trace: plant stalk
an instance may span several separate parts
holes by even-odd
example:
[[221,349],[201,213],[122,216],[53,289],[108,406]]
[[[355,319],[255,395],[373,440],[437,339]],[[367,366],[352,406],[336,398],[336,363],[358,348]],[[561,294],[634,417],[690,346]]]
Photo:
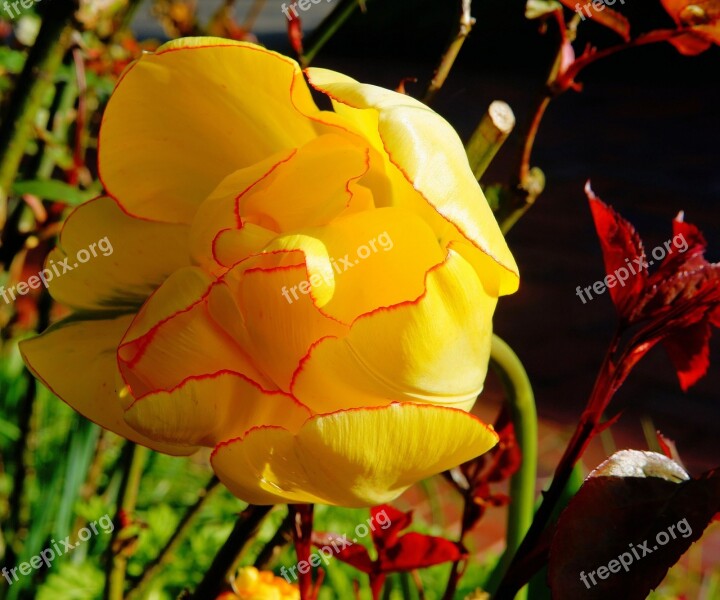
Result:
[[55,74],[62,62],[63,57],[71,42],[72,29],[70,22],[75,10],[75,3],[70,0],[54,0],[48,4],[36,42],[30,51],[10,102],[9,107],[0,124],[0,148],[2,152],[0,159],[0,228],[4,225],[7,213],[7,202],[12,184],[16,177],[26,150],[28,142],[32,139],[34,120],[43,103],[47,90],[53,85]]

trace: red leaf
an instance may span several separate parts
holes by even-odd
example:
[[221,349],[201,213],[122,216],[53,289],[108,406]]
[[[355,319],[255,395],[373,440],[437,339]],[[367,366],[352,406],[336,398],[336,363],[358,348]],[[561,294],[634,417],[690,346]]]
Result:
[[354,543],[343,536],[331,533],[317,532],[313,532],[312,543],[321,550],[321,554],[329,552],[339,560],[352,566],[363,573],[370,574],[375,570],[373,561],[372,561],[366,548],[360,544]]
[[288,37],[291,45],[296,54],[300,57],[303,53],[303,39],[302,24],[300,19],[298,16],[292,15],[288,23]]
[[608,286],[612,300],[621,317],[627,317],[646,283],[647,279],[645,253],[640,239],[633,226],[597,197],[588,182],[585,187],[603,253],[606,275],[614,277],[617,281],[612,287]]
[[711,45],[720,43],[720,33],[718,25],[720,20],[720,2],[716,0],[661,0],[664,8],[673,19],[678,27],[685,29],[687,33],[672,38],[668,40],[682,55],[696,55],[708,49]]
[[[374,545],[379,549],[390,546],[395,543],[401,531],[409,527],[412,522],[412,511],[405,513],[387,504],[376,506],[371,508],[371,517],[375,527],[372,531],[372,537]],[[390,522],[388,526],[384,528],[383,527],[386,522]]]
[[[625,600],[642,600],[661,582],[667,571],[702,533],[720,507],[720,471],[716,470],[695,479],[678,483],[659,477],[590,476],[560,517],[550,551],[549,580],[554,600],[597,600],[615,597]],[[669,462],[662,455],[652,454]]]
[[662,344],[675,367],[682,390],[686,391],[705,375],[710,364],[709,355],[709,342],[711,335],[710,324],[704,320],[687,327],[664,339]]
[[680,458],[675,442],[665,436],[659,431],[657,431],[656,434],[658,441],[664,455],[678,463],[680,466],[684,466]]
[[410,571],[415,569],[427,567],[447,562],[452,562],[462,559],[466,555],[457,543],[438,537],[412,532],[406,534],[399,538],[396,544],[386,550],[384,555],[380,557],[380,568],[382,572]]

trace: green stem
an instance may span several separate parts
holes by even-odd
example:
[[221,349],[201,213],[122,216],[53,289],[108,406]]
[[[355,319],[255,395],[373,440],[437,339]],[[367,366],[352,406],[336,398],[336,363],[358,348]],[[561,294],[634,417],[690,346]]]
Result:
[[516,573],[517,567],[536,547],[559,502],[576,465],[597,430],[601,418],[613,396],[622,383],[628,371],[617,366],[623,365],[626,355],[619,351],[621,333],[619,329],[614,336],[598,374],[589,399],[572,436],[557,466],[549,488],[543,494],[542,501],[534,516],[531,526],[512,560],[495,596],[495,600],[508,600],[513,599],[520,584]]
[[[509,506],[506,549],[494,574],[498,576],[497,583],[509,565],[533,520],[535,499],[535,488],[537,468],[537,445],[538,425],[534,394],[528,375],[522,363],[511,347],[498,336],[494,334],[492,340],[490,365],[499,377],[504,387],[506,400],[514,427],[515,434],[522,456],[520,468],[511,478],[510,487],[511,502]],[[524,589],[515,598],[522,599],[527,598],[527,593]]]
[[492,102],[466,145],[466,153],[476,179],[480,179],[484,174],[493,159],[512,131],[515,125],[515,117],[511,108],[507,103],[500,101]]
[[0,126],[0,147],[3,153],[0,159],[0,227],[4,224],[7,212],[7,200],[12,184],[16,177],[29,141],[32,137],[34,120],[43,103],[47,90],[53,85],[55,74],[61,64],[64,54],[70,43],[72,30],[69,24],[76,5],[70,0],[53,0],[49,5],[36,41],[29,54],[12,97],[11,102]]
[[118,513],[115,519],[115,526],[109,549],[111,558],[108,562],[109,573],[105,583],[104,600],[122,600],[124,596],[124,591],[127,562],[127,557],[122,549],[112,550],[122,531],[121,513],[127,517],[135,512],[138,492],[145,465],[149,452],[147,448],[128,442],[123,450],[122,463],[126,468],[119,492],[120,502]]
[[424,104],[431,104],[436,94],[441,88],[449,75],[452,68],[466,39],[470,33],[476,20],[471,15],[471,8],[472,0],[461,0],[461,12],[458,31],[453,38],[442,57],[439,65],[430,83],[423,100]]
[[302,66],[308,66],[314,59],[320,50],[349,18],[359,6],[364,4],[363,0],[342,0],[333,12],[324,20],[320,24],[309,39],[306,50],[301,58]]
[[227,576],[229,571],[235,563],[238,556],[253,538],[263,520],[271,510],[273,506],[262,506],[250,505],[241,514],[228,538],[214,558],[210,567],[206,572],[201,582],[196,589],[190,600],[206,600],[217,597],[223,590],[229,588]]
[[139,597],[142,592],[158,571],[174,554],[194,523],[195,518],[212,494],[220,485],[219,479],[214,475],[210,481],[200,493],[194,505],[186,511],[168,541],[158,554],[143,570],[142,575],[131,582],[131,588],[127,595],[128,600]]

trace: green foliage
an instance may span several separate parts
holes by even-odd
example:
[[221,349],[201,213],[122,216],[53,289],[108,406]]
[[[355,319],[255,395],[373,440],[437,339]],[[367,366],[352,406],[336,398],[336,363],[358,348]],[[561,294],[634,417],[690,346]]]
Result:
[[87,191],[81,190],[74,186],[55,180],[33,180],[31,181],[18,181],[14,183],[12,189],[13,193],[18,195],[29,194],[35,195],[44,200],[57,201],[66,203],[71,206],[76,206],[96,196],[100,188]]

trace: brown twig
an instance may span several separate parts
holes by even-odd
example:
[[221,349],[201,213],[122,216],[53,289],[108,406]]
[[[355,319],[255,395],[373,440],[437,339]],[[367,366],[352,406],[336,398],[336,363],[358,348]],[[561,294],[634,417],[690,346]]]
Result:
[[293,516],[289,511],[273,536],[263,548],[255,560],[254,566],[261,570],[266,568],[273,560],[281,549],[292,541],[292,534]]
[[422,101],[426,104],[431,104],[437,92],[441,89],[449,74],[466,39],[470,33],[476,20],[471,16],[471,8],[472,0],[461,0],[461,11],[458,32],[450,43],[442,57],[439,65],[432,79]]
[[234,564],[238,556],[253,538],[262,522],[271,510],[273,506],[263,506],[249,505],[241,514],[228,538],[216,555],[210,567],[206,572],[201,582],[196,588],[190,600],[206,600],[217,597],[224,589],[229,589],[228,573]]

